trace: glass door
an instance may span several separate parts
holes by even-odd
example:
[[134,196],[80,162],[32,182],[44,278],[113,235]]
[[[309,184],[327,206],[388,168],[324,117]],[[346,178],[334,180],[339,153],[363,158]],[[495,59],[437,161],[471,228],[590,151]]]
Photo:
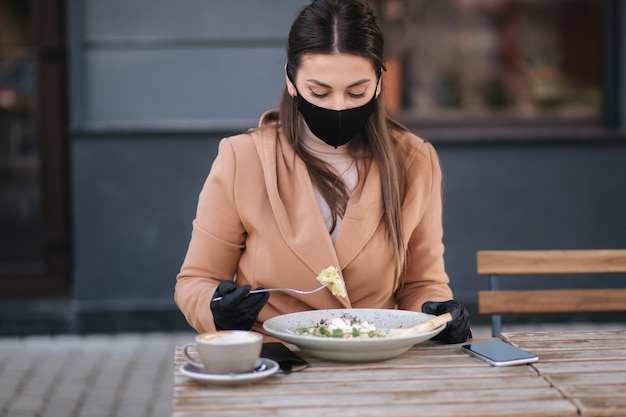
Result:
[[69,287],[69,242],[66,107],[63,4],[61,0],[0,0],[0,298],[28,295],[48,296],[63,294]]

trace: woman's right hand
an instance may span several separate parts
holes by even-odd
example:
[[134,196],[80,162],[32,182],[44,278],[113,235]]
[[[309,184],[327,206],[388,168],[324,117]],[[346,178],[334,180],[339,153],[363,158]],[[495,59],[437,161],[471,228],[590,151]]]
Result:
[[220,283],[216,289],[213,298],[222,297],[221,300],[211,302],[211,308],[214,320],[217,330],[250,330],[257,318],[259,313],[268,300],[270,295],[268,292],[249,294],[251,287],[250,285],[244,285],[238,288],[233,281],[225,280]]

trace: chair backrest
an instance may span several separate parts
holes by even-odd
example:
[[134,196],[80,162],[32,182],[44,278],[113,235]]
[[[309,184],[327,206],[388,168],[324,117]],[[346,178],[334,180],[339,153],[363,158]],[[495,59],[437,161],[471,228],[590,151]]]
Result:
[[626,288],[594,289],[509,290],[499,290],[499,276],[505,275],[606,273],[626,273],[626,250],[515,250],[511,251],[477,251],[477,273],[490,276],[490,290],[478,292],[478,306],[479,314],[492,314],[492,335],[499,336],[501,325],[500,314],[592,312],[626,311]]

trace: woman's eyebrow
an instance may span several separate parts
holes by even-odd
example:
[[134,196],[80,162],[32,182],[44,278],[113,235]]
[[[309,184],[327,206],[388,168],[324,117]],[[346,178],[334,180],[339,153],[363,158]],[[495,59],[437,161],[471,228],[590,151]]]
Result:
[[[310,82],[325,88],[332,88],[331,86],[324,83],[320,81],[313,79],[308,79],[305,81]],[[350,88],[364,84],[370,81],[371,80],[366,78],[357,81],[349,85],[347,88]]]

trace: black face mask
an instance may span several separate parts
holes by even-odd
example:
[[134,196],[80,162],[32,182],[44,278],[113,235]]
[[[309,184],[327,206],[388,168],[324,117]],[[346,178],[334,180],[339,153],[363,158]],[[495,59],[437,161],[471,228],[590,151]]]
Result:
[[376,92],[370,101],[362,106],[354,108],[342,110],[333,110],[320,107],[313,104],[304,99],[302,95],[298,92],[298,109],[313,134],[329,145],[336,148],[347,143],[359,132],[363,129],[367,121],[376,109],[377,101]]

